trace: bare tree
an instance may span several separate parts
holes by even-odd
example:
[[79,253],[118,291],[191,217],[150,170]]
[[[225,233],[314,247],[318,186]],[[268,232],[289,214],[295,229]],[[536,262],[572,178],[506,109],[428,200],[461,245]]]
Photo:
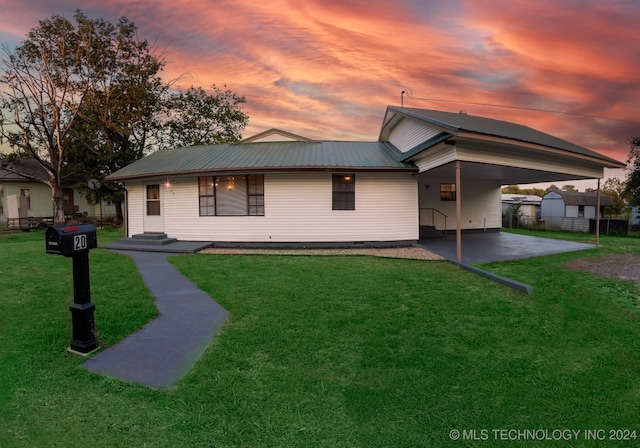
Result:
[[[55,225],[64,224],[64,198],[61,186],[64,176],[78,180],[84,175],[100,179],[142,157],[150,151],[167,146],[218,143],[239,140],[249,118],[239,106],[246,100],[228,90],[221,90],[213,86],[213,94],[207,94],[201,87],[192,87],[185,92],[170,92],[171,83],[164,82],[159,74],[164,65],[163,57],[154,53],[148,42],[137,38],[137,27],[123,16],[116,25],[103,20],[90,20],[78,9],[74,15],[74,23],[59,15],[41,22],[14,51],[4,48],[4,69],[0,79],[0,113],[0,140],[5,139],[18,152],[37,161],[43,169],[42,179],[27,175],[51,186]],[[102,187],[101,194],[116,205],[117,214],[121,216],[122,188],[114,184]]]
[[[61,177],[65,148],[63,143],[76,117],[80,106],[91,87],[90,74],[83,62],[90,47],[76,27],[64,17],[55,16],[50,19],[40,21],[38,27],[31,30],[24,41],[12,52],[4,45],[2,62],[5,68],[0,77],[2,88],[0,99],[0,139],[6,139],[14,149],[37,161],[44,169],[45,175],[43,179],[36,179],[51,187],[54,213],[54,224],[59,225],[64,223],[64,207]],[[82,14],[77,11],[76,18]]]

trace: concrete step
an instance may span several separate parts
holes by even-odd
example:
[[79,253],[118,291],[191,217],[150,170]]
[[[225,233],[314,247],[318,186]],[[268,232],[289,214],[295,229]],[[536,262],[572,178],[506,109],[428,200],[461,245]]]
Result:
[[129,238],[122,240],[122,242],[131,244],[142,245],[164,245],[173,243],[178,240],[175,238],[168,238],[166,234],[137,234]]
[[141,234],[137,234],[133,235],[132,236],[131,238],[138,240],[151,240],[166,239],[167,237],[168,236],[164,233],[145,233]]

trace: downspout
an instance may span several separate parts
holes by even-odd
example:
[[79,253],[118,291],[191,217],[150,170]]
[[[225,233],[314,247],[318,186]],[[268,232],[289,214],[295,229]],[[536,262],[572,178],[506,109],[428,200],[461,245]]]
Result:
[[600,218],[600,192],[601,194],[600,185],[600,178],[598,178],[597,181],[597,195],[596,216],[596,223],[595,236],[596,240],[595,243],[596,247],[599,247],[599,240]]
[[458,159],[456,162],[456,228],[456,255],[458,263],[462,263],[461,246],[461,197],[460,193],[461,173],[460,161]]
[[128,230],[129,224],[128,202],[128,191],[125,186],[125,198],[124,202],[125,206],[125,211],[123,219],[124,219],[124,232],[125,238],[128,238],[129,236]]

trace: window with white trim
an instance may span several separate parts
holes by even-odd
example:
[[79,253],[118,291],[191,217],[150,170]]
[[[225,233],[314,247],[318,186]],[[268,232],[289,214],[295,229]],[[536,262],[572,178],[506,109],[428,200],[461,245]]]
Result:
[[332,176],[332,210],[355,210],[355,174],[347,174],[343,173],[339,174],[334,173]]

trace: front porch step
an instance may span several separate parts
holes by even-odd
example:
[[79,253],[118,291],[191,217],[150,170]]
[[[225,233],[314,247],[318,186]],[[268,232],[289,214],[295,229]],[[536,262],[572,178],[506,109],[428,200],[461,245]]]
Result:
[[136,234],[131,237],[122,241],[130,244],[134,244],[141,245],[139,244],[158,245],[164,245],[173,243],[177,241],[177,238],[170,238],[165,234],[161,234]]

